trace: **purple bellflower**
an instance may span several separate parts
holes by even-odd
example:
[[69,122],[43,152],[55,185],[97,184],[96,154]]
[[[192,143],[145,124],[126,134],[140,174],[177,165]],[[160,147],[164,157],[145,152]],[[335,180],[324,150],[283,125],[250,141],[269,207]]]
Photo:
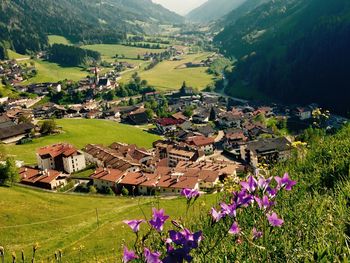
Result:
[[236,235],[238,235],[240,233],[240,229],[237,222],[234,222],[229,230],[229,234]]
[[258,239],[262,237],[263,233],[260,231],[258,231],[254,226],[252,230],[253,239]]
[[144,248],[144,254],[146,261],[146,263],[162,263],[162,261],[158,258],[162,255],[158,252],[151,252],[148,248]]
[[272,214],[267,214],[267,218],[271,226],[277,227],[281,227],[284,222],[284,220],[279,218],[278,218],[277,214],[273,212]]
[[223,216],[223,214],[222,213],[217,211],[217,210],[214,209],[216,208],[211,208],[211,209],[210,213],[214,222],[216,222],[220,221],[220,220]]
[[123,222],[128,225],[129,225],[129,226],[133,231],[133,232],[137,233],[139,230],[141,222],[142,223],[146,221],[143,220],[124,220]]
[[296,185],[297,182],[290,179],[288,173],[285,173],[283,177],[282,178],[277,176],[275,177],[276,183],[277,181],[278,188],[282,188],[284,187],[286,191],[291,191],[293,186]]
[[185,189],[182,190],[180,194],[181,194],[181,195],[186,197],[186,199],[191,200],[193,198],[197,198],[199,197],[199,193],[198,190],[185,188]]
[[259,197],[254,197],[254,198],[258,205],[260,209],[265,210],[269,210],[275,203],[274,201],[270,201],[268,197],[265,194],[261,200]]
[[129,249],[125,246],[124,245],[123,258],[123,263],[127,263],[133,260],[138,258],[138,256],[136,256],[135,252],[131,250],[127,250]]
[[160,209],[159,211],[155,208],[152,209],[153,215],[153,216],[151,220],[149,222],[152,227],[159,232],[163,231],[163,227],[165,222],[169,217],[169,216],[164,214],[164,209]]
[[257,186],[257,182],[255,178],[253,176],[249,176],[248,180],[246,181],[248,182],[243,181],[242,183],[241,181],[241,185],[243,188],[244,189],[251,193],[253,193],[255,190]]

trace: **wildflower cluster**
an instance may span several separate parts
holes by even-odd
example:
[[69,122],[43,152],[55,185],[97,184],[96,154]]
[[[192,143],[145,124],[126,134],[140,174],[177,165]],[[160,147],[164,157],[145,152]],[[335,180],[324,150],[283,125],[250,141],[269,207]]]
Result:
[[[281,227],[285,221],[277,215],[274,209],[276,202],[276,198],[281,191],[291,191],[296,182],[290,179],[287,173],[282,177],[274,177],[266,178],[257,174],[253,176],[249,176],[246,181],[240,182],[240,190],[227,194],[217,206],[211,208],[208,219],[213,230],[216,227],[226,229],[226,231],[217,231],[224,234],[217,236],[216,242],[207,238],[208,244],[206,244],[205,233],[204,229],[194,232],[183,226],[184,225],[174,220],[171,221],[176,229],[163,233],[164,224],[169,218],[163,209],[158,210],[154,208],[152,210],[152,217],[149,221],[143,220],[137,220],[125,221],[136,235],[136,241],[134,247],[135,251],[124,248],[123,263],[134,261],[152,263],[164,262],[165,263],[174,263],[191,262],[196,255],[199,258],[204,258],[216,248],[227,237],[236,237],[238,243],[245,239],[249,242],[252,243],[260,239],[268,232],[268,228]],[[157,247],[156,251],[152,251],[152,248],[146,247],[145,242],[152,231],[159,234],[161,247]],[[255,209],[258,215],[253,221],[255,225],[249,225],[244,220],[241,227],[239,217],[250,208]],[[181,193],[187,200],[187,214],[189,206],[191,206],[199,196],[198,190],[184,189]],[[137,242],[139,238],[138,234],[141,224],[147,222],[150,227],[148,232],[141,240],[143,242]]]

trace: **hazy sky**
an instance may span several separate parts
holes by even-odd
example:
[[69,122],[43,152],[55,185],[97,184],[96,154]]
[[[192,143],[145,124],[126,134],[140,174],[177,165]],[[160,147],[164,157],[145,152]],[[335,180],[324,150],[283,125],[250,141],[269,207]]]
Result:
[[165,7],[182,15],[184,15],[188,13],[191,10],[199,6],[203,3],[207,1],[208,0],[153,0],[153,2],[161,4]]

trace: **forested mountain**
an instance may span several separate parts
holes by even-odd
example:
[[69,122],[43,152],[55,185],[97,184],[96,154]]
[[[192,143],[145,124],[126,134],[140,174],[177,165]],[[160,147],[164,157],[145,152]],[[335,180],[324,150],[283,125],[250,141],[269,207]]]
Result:
[[168,10],[157,4],[153,4],[151,0],[43,0],[2,0],[0,3],[0,42],[8,42],[6,44],[21,54],[27,51],[37,51],[48,45],[47,34],[53,34],[62,35],[74,42],[94,43],[101,42],[107,43],[114,42],[125,38],[126,33],[133,33],[142,32],[144,26],[150,26],[165,23],[182,23],[182,17]]
[[208,0],[207,2],[195,9],[190,12],[186,17],[188,19],[195,22],[199,22],[204,23],[219,19],[229,13],[230,11],[235,9],[248,0]]
[[234,24],[238,19],[247,14],[259,6],[270,1],[271,0],[245,0],[241,5],[234,9],[225,16],[220,22],[221,23],[227,26],[228,25]]
[[220,45],[223,52],[238,59],[235,71],[228,76],[229,82],[226,92],[233,95],[236,88],[254,89],[271,97],[289,103],[307,103],[316,102],[323,106],[341,113],[348,113],[350,109],[350,91],[348,81],[350,74],[349,62],[350,58],[350,0],[274,0],[262,5],[240,18],[234,23],[229,25],[214,39]]

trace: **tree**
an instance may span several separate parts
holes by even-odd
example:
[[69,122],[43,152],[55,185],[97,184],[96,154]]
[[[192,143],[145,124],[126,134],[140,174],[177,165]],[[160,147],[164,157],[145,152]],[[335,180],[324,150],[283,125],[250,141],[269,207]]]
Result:
[[18,123],[31,123],[31,122],[30,118],[23,115],[21,115],[18,119]]
[[124,196],[128,196],[129,195],[129,191],[123,186],[121,190],[121,194]]
[[20,180],[19,176],[19,172],[14,159],[12,158],[7,158],[5,164],[1,164],[0,167],[0,182],[1,184],[5,184],[9,183],[12,185]]
[[111,101],[114,99],[114,92],[111,90],[107,92],[102,95],[102,97],[104,100]]
[[97,192],[96,188],[93,186],[89,186],[89,193],[92,194],[96,194]]
[[111,187],[107,187],[105,192],[106,192],[107,195],[115,195],[115,194],[112,188]]
[[57,128],[57,126],[54,120],[55,119],[51,119],[49,120],[45,120],[41,126],[40,131],[40,133],[45,135],[54,133]]
[[2,161],[6,159],[6,150],[3,144],[0,144],[0,161]]
[[154,111],[152,109],[148,108],[147,107],[146,112],[145,110],[148,120],[152,120],[154,115]]
[[135,105],[135,100],[131,97],[129,100],[128,105],[131,106]]
[[210,112],[209,121],[215,121],[217,119],[217,115],[214,108],[212,107]]
[[188,106],[185,108],[185,109],[183,114],[187,117],[191,117],[193,115],[193,111],[192,107]]

